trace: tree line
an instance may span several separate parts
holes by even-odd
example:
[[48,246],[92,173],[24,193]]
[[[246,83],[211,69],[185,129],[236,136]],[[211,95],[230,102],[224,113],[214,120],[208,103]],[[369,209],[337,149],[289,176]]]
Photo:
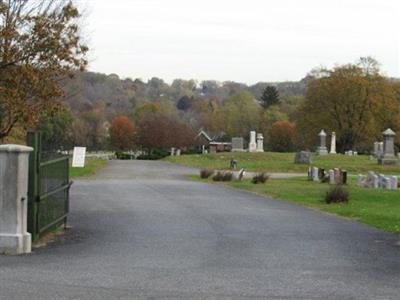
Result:
[[398,148],[400,135],[400,83],[381,74],[378,62],[371,58],[362,58],[356,62],[331,68],[314,69],[299,82],[268,83],[262,82],[252,85],[234,82],[201,81],[177,79],[169,84],[155,77],[145,81],[138,79],[120,79],[116,74],[106,75],[86,71],[88,47],[83,43],[79,27],[80,13],[71,1],[35,1],[11,0],[0,2],[0,141],[23,141],[27,130],[36,129],[46,133],[46,144],[59,149],[68,149],[75,145],[87,146],[91,150],[113,149],[118,150],[142,149],[150,152],[171,147],[187,148],[194,145],[196,135],[201,129],[223,142],[237,136],[248,137],[249,131],[255,130],[264,134],[267,149],[273,151],[293,151],[297,149],[313,149],[317,142],[317,133],[322,129],[328,132],[336,131],[338,151],[353,150],[368,152],[373,142],[381,138],[381,132],[388,126],[399,133],[395,142]]

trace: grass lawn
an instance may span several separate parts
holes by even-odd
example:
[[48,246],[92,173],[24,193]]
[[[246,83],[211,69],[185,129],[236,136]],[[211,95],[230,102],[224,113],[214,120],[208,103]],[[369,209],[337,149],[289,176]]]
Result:
[[[164,160],[192,167],[215,169],[229,169],[231,157],[238,161],[238,169],[243,168],[250,171],[285,172],[307,172],[308,165],[300,165],[294,164],[295,153],[281,153],[267,152],[263,153],[231,152],[223,152],[225,153],[207,154],[205,155],[197,154],[177,156],[169,156]],[[349,172],[354,174],[359,173],[365,173],[370,170],[380,173],[389,174],[400,174],[400,162],[395,166],[381,166],[377,164],[377,159],[369,160],[367,155],[352,156],[338,155],[332,155],[322,156],[312,155],[312,165],[316,167],[326,168],[324,169],[339,168],[345,169]]]
[[[324,197],[326,192],[330,186],[326,184],[309,181],[305,178],[300,177],[288,179],[270,179],[264,184],[252,184],[249,179],[241,181],[233,181],[225,184],[230,186],[263,195],[270,196],[275,199],[288,201],[293,203],[350,218],[368,224],[385,231],[400,234],[400,191],[387,190],[379,189],[380,190],[363,188],[356,186],[356,179],[352,178],[349,181],[348,189],[350,193],[350,201],[346,204],[325,204]],[[195,180],[201,180],[198,176]],[[209,183],[213,180],[205,180]]]
[[107,160],[86,160],[85,163],[85,167],[81,168],[76,168],[70,167],[70,178],[75,178],[79,177],[92,175],[96,173],[99,169],[106,166],[108,162]]

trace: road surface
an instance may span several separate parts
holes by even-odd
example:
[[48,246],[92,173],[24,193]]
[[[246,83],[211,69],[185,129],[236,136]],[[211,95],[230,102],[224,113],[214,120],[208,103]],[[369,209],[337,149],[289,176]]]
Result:
[[185,177],[198,171],[168,163],[143,161],[111,161],[109,166],[91,178],[76,181],[72,188],[71,201],[70,230],[48,246],[37,249],[30,255],[16,257],[0,256],[0,299],[308,299],[400,299],[400,252],[399,237],[381,232],[365,225],[296,206],[225,187],[189,181]]

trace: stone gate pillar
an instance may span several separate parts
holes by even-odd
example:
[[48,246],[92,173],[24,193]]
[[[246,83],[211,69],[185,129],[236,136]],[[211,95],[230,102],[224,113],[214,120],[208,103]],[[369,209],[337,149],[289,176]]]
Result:
[[0,145],[0,253],[11,254],[31,253],[31,235],[27,231],[27,207],[28,201],[27,197],[28,183],[29,155],[33,148],[19,145]]

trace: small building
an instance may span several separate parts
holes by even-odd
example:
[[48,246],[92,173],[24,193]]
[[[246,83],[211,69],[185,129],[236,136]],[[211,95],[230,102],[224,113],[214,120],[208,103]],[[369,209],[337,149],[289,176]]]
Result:
[[222,152],[231,151],[232,146],[231,142],[224,141],[225,133],[221,132],[217,134],[213,135],[208,134],[208,133],[201,129],[195,138],[195,150],[200,153],[205,153],[206,151],[210,153]]

